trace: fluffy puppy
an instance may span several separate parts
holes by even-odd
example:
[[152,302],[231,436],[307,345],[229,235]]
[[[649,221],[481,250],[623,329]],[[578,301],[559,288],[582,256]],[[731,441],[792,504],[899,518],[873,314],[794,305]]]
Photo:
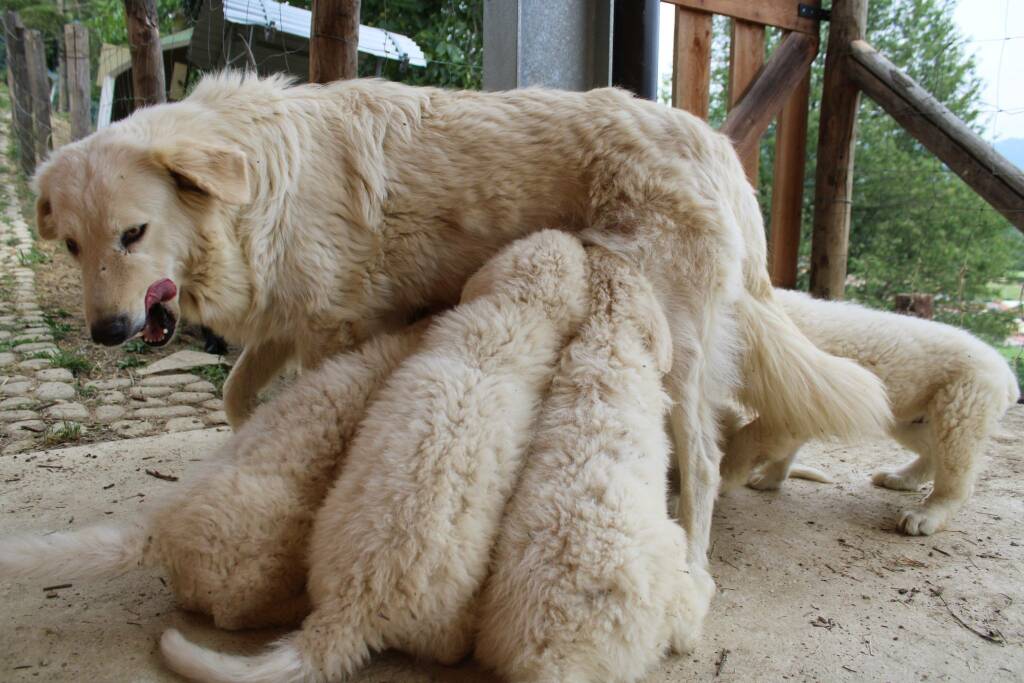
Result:
[[301,628],[264,654],[249,658],[223,656],[195,646],[172,629],[160,641],[163,652],[173,670],[200,681],[272,682],[342,680],[364,663],[372,651],[391,647],[449,664],[467,655],[472,643],[475,597],[487,573],[491,549],[506,501],[515,483],[541,401],[564,343],[586,311],[586,257],[579,240],[564,233],[546,230],[511,245],[468,281],[460,305],[432,322],[420,350],[401,365],[382,388],[354,442],[345,468],[317,516],[310,545],[309,592],[314,609]]
[[[945,324],[870,309],[850,303],[819,301],[801,293],[778,290],[775,297],[802,332],[826,353],[850,359],[876,374],[886,387],[895,418],[888,435],[917,454],[916,459],[902,467],[875,472],[874,484],[895,490],[914,490],[933,480],[933,489],[921,506],[903,512],[898,527],[908,535],[929,535],[944,528],[973,492],[978,456],[995,424],[1020,395],[1016,380],[1006,361],[995,350],[963,330]],[[810,438],[809,434],[764,429],[758,419],[743,427],[729,442],[723,462],[723,481],[733,485],[745,482],[759,455],[765,462],[748,483],[758,489],[777,489],[787,476],[796,476],[792,464],[800,447]],[[813,479],[814,471],[804,467],[798,475]]]
[[297,624],[309,611],[305,590],[307,566],[305,554],[314,516],[335,477],[371,396],[398,363],[414,349],[421,335],[420,325],[399,334],[382,336],[326,362],[319,371],[307,374],[256,413],[225,445],[221,454],[194,476],[196,481],[135,524],[93,526],[78,531],[38,537],[16,537],[0,541],[0,579],[40,579],[52,582],[112,575],[141,566],[161,566],[168,574],[175,597],[184,609],[210,614],[218,628],[233,629]]
[[688,567],[686,533],[667,516],[666,479],[669,452],[664,426],[669,403],[660,383],[671,364],[670,332],[664,315],[646,279],[603,248],[590,248],[592,311],[562,355],[525,467],[502,524],[492,573],[482,594],[476,657],[512,681],[559,683],[636,681],[669,649],[690,650],[699,633],[713,590],[713,581],[702,569]]

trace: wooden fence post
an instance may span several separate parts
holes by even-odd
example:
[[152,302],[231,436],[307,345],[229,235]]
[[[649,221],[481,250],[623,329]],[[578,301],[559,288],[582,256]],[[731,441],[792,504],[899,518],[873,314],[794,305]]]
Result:
[[4,24],[7,60],[10,71],[12,89],[11,96],[12,115],[18,146],[19,162],[24,173],[30,176],[35,170],[35,148],[33,134],[33,106],[25,50],[24,27],[17,12],[7,11],[4,18]]
[[[730,112],[735,107],[751,84],[758,71],[764,64],[765,48],[765,26],[733,18],[731,24],[728,96]],[[754,149],[741,153],[741,161],[751,184],[756,188],[759,178],[759,145],[754,145]]]
[[37,162],[42,162],[48,155],[51,142],[50,97],[50,87],[44,46],[41,33],[37,30],[25,30],[25,53],[33,104],[35,156]]
[[868,0],[835,0],[832,7],[821,104],[816,173],[810,280],[810,291],[815,297],[841,299],[844,293],[846,275],[851,212],[856,123],[861,92],[850,76],[850,60],[851,42],[864,38]]
[[134,97],[134,109],[166,102],[165,76],[157,13],[156,0],[124,0],[128,36],[132,67],[132,81]]
[[319,83],[327,83],[332,81],[357,77],[360,4],[360,0],[313,0],[312,13],[309,68],[310,82]]
[[675,38],[673,76],[673,106],[688,111],[706,121],[709,111],[712,29],[712,14],[677,5],[675,15]]
[[64,25],[64,37],[67,73],[71,137],[72,142],[91,134],[91,84],[90,80],[88,34],[85,26],[76,23]]
[[806,158],[806,146],[810,82],[809,71],[790,96],[778,118],[771,206],[769,253],[770,262],[769,267],[773,285],[789,289],[796,288],[798,258],[801,233],[803,202],[803,186]]
[[61,112],[68,112],[67,82],[67,64],[64,44],[62,40],[58,40],[58,110]]

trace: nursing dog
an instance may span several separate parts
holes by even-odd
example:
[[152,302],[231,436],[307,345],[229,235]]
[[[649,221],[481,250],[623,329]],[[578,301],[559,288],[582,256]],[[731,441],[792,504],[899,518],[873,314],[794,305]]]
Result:
[[[895,490],[914,490],[931,481],[933,489],[920,506],[903,512],[898,527],[908,535],[930,535],[944,528],[972,495],[980,453],[999,419],[1021,394],[1008,363],[994,349],[963,330],[937,322],[870,309],[851,303],[820,301],[802,293],[780,290],[776,296],[790,317],[813,342],[829,353],[851,359],[876,374],[885,384],[896,419],[888,434],[918,456],[903,467],[875,472],[874,484]],[[761,465],[748,484],[757,489],[777,489],[789,475],[822,480],[812,469],[802,468],[794,475],[794,459],[811,434],[767,428],[756,418],[737,432],[728,442],[722,464],[723,483],[726,487],[745,483],[754,463]]]
[[541,227],[562,227],[628,258],[651,282],[671,325],[674,362],[665,382],[674,404],[670,421],[683,483],[678,515],[696,549],[691,559],[704,563],[720,469],[715,405],[739,389],[741,399],[765,421],[828,437],[883,429],[889,418],[881,382],[854,363],[820,352],[793,324],[775,300],[767,272],[764,227],[756,199],[728,138],[685,112],[635,98],[615,88],[581,93],[534,89],[496,93],[449,91],[365,79],[296,87],[283,77],[258,78],[231,72],[204,78],[182,102],[150,107],[59,150],[37,171],[37,227],[43,238],[63,241],[81,267],[86,318],[96,341],[113,345],[140,333],[147,344],[164,344],[173,336],[179,316],[204,324],[244,349],[225,386],[225,409],[233,427],[246,420],[259,391],[290,357],[306,368],[432,306],[454,304],[466,279],[501,247]]
[[251,420],[229,439],[218,455],[186,475],[190,482],[186,489],[155,505],[139,522],[93,526],[71,532],[0,539],[0,579],[54,582],[111,576],[142,566],[159,566],[166,572],[171,589],[180,607],[211,615],[218,628],[232,629],[296,625],[308,614],[309,606],[306,596],[307,548],[313,520],[340,468],[368,403],[389,373],[418,345],[423,325],[372,339],[356,350],[328,360],[317,372],[305,374],[272,401],[260,407]]

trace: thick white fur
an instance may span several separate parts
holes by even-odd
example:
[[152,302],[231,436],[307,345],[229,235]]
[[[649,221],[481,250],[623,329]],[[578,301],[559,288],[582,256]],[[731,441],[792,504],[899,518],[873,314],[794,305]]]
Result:
[[[138,310],[147,284],[162,276],[178,282],[181,313],[246,346],[226,386],[225,405],[233,425],[245,420],[257,391],[290,355],[308,367],[427,306],[454,303],[466,278],[502,246],[540,227],[565,227],[630,259],[650,280],[672,328],[674,363],[666,384],[674,403],[671,424],[683,483],[678,514],[692,545],[691,561],[705,564],[711,515],[720,473],[714,405],[730,396],[742,375],[742,400],[767,420],[821,436],[882,429],[888,419],[882,387],[868,371],[819,351],[793,326],[774,298],[766,268],[764,229],[758,205],[729,140],[695,117],[609,88],[582,93],[530,89],[498,93],[444,91],[362,80],[293,87],[283,78],[258,79],[230,73],[206,77],[186,101],[141,109],[131,117],[57,151],[38,173],[40,231],[45,237],[79,242],[88,311]],[[119,257],[110,223],[150,225],[129,260]]]
[[487,574],[490,554],[506,502],[515,484],[539,407],[561,349],[587,310],[586,257],[579,240],[562,232],[546,231],[514,243],[477,273],[466,286],[465,302],[433,321],[420,348],[393,373],[368,411],[344,469],[317,516],[310,547],[309,592],[314,609],[299,631],[265,654],[251,659],[209,654],[170,632],[161,642],[170,667],[199,681],[341,681],[365,662],[371,651],[391,647],[448,664],[462,659],[472,648],[475,597]]
[[713,580],[701,569],[688,570],[686,533],[667,516],[665,504],[669,448],[663,427],[669,403],[660,383],[672,357],[658,353],[658,344],[669,336],[669,327],[648,283],[620,259],[597,247],[590,249],[592,312],[563,352],[523,472],[504,518],[490,577],[482,594],[476,656],[512,682],[579,683],[631,682],[639,679],[668,649],[689,650],[696,641],[713,591]]
[[[900,490],[914,490],[934,479],[933,489],[921,506],[903,512],[898,526],[909,535],[930,535],[945,527],[972,494],[979,454],[995,424],[1020,394],[1017,382],[1006,361],[993,349],[965,331],[944,324],[870,309],[850,303],[819,301],[800,293],[779,290],[776,296],[785,311],[811,341],[828,353],[850,359],[875,373],[885,384],[896,419],[888,434],[918,456],[904,467],[876,472],[872,479],[877,485]],[[776,489],[787,476],[794,476],[793,463],[799,448],[816,434],[797,430],[777,430],[755,420],[739,431],[728,444],[722,472],[728,484],[743,483],[760,455],[765,464],[750,478],[749,485],[761,489]]]
[[188,477],[194,481],[135,524],[90,527],[74,532],[0,539],[0,579],[29,579],[56,582],[113,575],[142,565],[161,566],[169,575],[171,588],[183,608],[211,614],[217,626],[230,629],[297,624],[309,611],[305,595],[306,551],[313,518],[345,458],[346,451],[372,395],[394,367],[419,343],[420,327],[375,338],[356,351],[331,359],[316,373],[308,373],[271,402],[259,408],[257,414],[232,437],[212,463]]

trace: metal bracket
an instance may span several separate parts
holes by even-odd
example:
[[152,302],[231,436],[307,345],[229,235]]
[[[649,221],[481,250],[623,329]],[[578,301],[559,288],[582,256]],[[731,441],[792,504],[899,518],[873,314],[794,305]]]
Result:
[[829,21],[831,18],[831,9],[825,9],[804,3],[798,3],[798,16],[801,18],[809,19],[817,21]]

